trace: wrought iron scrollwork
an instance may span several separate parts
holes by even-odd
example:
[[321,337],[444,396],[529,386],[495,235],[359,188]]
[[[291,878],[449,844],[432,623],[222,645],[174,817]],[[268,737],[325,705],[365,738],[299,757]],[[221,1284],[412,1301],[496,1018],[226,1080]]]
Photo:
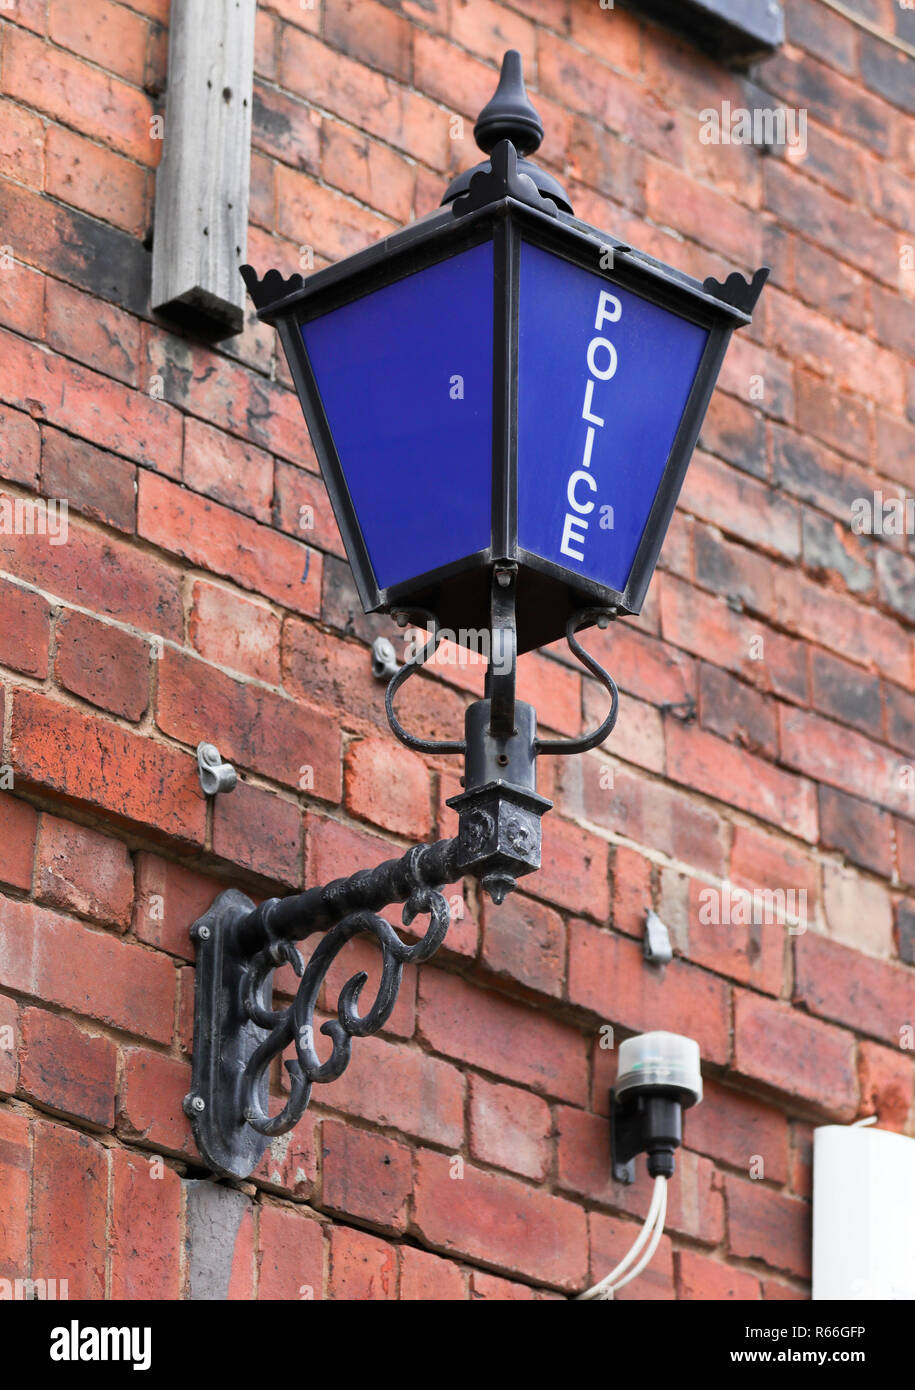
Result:
[[[441,892],[419,885],[407,900],[401,915],[406,927],[418,916],[428,912],[430,919],[426,933],[412,946],[403,942],[389,922],[369,910],[352,913],[327,932],[318,943],[306,967],[297,949],[286,942],[265,947],[251,962],[243,1005],[248,1018],[258,1027],[272,1030],[249,1059],[243,1076],[241,1102],[245,1121],[261,1134],[270,1137],[284,1134],[298,1122],[308,1105],[313,1084],[336,1081],[350,1062],[352,1038],[370,1036],[382,1028],[396,1005],[404,964],[419,964],[429,959],[443,942],[450,923],[450,908]],[[320,1031],[332,1040],[330,1056],[322,1062],[314,1046],[314,1016],[320,990],[330,967],[346,944],[360,933],[374,936],[381,949],[381,978],[375,999],[366,1013],[358,1013],[360,994],[369,976],[363,970],[352,976],[340,991],[336,1018],[323,1023]],[[285,1062],[290,1081],[290,1097],[280,1113],[270,1117],[257,1099],[260,1085],[274,1057],[281,1055],[291,1043],[295,1045],[296,1059]],[[270,971],[285,961],[291,964],[301,978],[293,1004],[283,1011],[265,1010],[258,1002],[260,988]]]

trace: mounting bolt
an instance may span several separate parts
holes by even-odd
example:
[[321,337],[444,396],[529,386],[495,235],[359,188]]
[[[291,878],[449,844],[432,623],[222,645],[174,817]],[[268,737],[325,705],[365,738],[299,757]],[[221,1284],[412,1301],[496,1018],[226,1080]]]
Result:
[[202,925],[197,929],[197,938],[204,941],[210,939],[211,931],[208,926]]
[[379,636],[374,641],[372,647],[372,673],[374,678],[380,680],[392,678],[400,668],[395,649],[393,644],[387,637]]
[[202,790],[207,797],[223,792],[231,792],[236,787],[237,775],[233,766],[223,760],[217,747],[210,743],[202,742],[197,745],[198,773]]
[[189,1115],[192,1111],[199,1114],[205,1111],[206,1107],[206,1101],[200,1096],[189,1093],[184,1097],[183,1107]]

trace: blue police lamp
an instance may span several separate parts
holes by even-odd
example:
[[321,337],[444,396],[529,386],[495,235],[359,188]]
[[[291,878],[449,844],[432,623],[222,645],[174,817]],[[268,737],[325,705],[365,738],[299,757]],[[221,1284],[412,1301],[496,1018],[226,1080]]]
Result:
[[[424,651],[392,676],[385,699],[394,735],[415,751],[464,755],[463,791],[449,802],[460,818],[456,837],[409,849],[401,858],[289,897],[256,904],[234,889],[222,894],[192,929],[197,951],[193,1089],[184,1102],[201,1155],[215,1171],[238,1178],[252,1172],[269,1141],[298,1122],[315,1084],[334,1080],[348,1064],[352,1040],[381,1029],[395,1004],[403,965],[427,960],[444,940],[450,912],[442,887],[471,875],[497,903],[541,863],[541,818],[552,804],[536,790],[536,758],[593,749],[612,730],[619,709],[616,684],[578,642],[578,630],[640,611],[732,331],[747,322],[769,271],[700,283],[578,220],[559,181],[529,161],[544,132],[525,91],[519,54],[508,52],[496,93],[475,124],[475,138],[487,158],[452,182],[440,208],[365,250],[307,277],[241,269],[261,319],[278,329],[364,609],[433,629]],[[599,728],[574,740],[540,738],[533,706],[515,699],[516,656],[562,636],[611,697],[609,712]],[[484,698],[467,706],[463,739],[422,740],[404,729],[393,709],[396,692],[433,654],[444,631],[488,657]],[[314,1048],[314,1015],[328,969],[341,948],[358,932],[374,936],[382,951],[381,987],[365,1014],[357,1006],[365,975],[354,976],[340,993],[336,1017],[322,1026],[333,1047],[323,1060]],[[272,970],[286,960],[302,975],[293,1004],[282,1011],[270,1008]],[[289,1097],[279,1114],[267,1113],[270,1063],[290,1047]],[[379,912],[403,902],[405,923],[427,913],[426,933],[409,947]],[[292,942],[323,933],[306,966]]]

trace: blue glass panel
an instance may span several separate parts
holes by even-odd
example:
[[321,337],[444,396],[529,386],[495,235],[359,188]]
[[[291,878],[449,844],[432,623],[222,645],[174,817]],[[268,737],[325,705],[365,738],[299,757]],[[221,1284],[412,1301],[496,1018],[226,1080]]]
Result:
[[522,246],[520,291],[518,479],[520,545],[527,550],[616,591],[623,592],[707,341],[708,331],[550,253],[526,244]]
[[485,243],[387,286],[302,326],[303,337],[379,586],[383,589],[488,547],[491,543],[493,303],[493,244]]

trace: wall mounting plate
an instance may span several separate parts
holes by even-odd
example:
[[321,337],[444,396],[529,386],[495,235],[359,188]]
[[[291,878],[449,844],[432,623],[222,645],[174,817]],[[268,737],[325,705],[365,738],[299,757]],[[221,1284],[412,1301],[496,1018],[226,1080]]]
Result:
[[[240,1094],[242,1078],[250,1058],[266,1037],[266,1031],[253,1023],[244,1011],[242,991],[249,960],[234,949],[235,926],[252,912],[256,904],[236,889],[223,892],[190,930],[196,946],[195,1011],[192,1087],[184,1102],[198,1150],[209,1167],[229,1178],[247,1177],[258,1164],[270,1141],[241,1118]],[[258,1003],[269,1009],[272,992],[272,975],[262,985]],[[267,1103],[267,1074],[259,1082],[258,1099],[265,1110]]]

